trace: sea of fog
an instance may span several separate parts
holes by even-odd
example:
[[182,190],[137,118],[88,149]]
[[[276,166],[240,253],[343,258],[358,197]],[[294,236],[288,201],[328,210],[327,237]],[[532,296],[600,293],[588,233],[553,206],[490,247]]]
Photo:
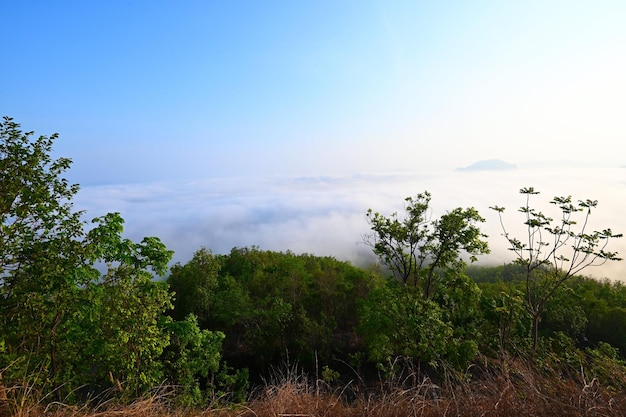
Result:
[[[171,249],[175,251],[174,262],[186,263],[195,251],[204,246],[216,253],[227,253],[234,247],[257,246],[261,249],[332,256],[358,264],[374,261],[370,248],[363,243],[363,237],[369,230],[365,215],[368,208],[386,215],[402,210],[405,197],[426,191],[432,193],[432,212],[433,218],[457,207],[475,207],[486,220],[482,227],[488,238],[492,253],[481,257],[481,263],[502,263],[512,260],[512,253],[507,250],[497,213],[488,208],[495,205],[506,207],[503,218],[508,231],[515,236],[524,237],[523,216],[516,210],[525,203],[525,197],[518,193],[520,188],[532,186],[541,193],[532,198],[531,205],[555,218],[561,218],[556,206],[549,204],[553,197],[571,195],[574,200],[598,199],[599,205],[592,213],[588,230],[610,228],[615,233],[626,233],[626,217],[622,211],[626,198],[626,168],[534,168],[497,171],[461,171],[421,173],[364,173],[349,175],[297,177],[231,177],[182,182],[163,182],[83,186],[75,201],[75,208],[87,211],[87,217],[92,218],[113,211],[120,212],[126,221],[124,236],[137,241],[146,236],[157,236]],[[601,278],[626,279],[626,260],[586,270],[586,274]],[[609,248],[626,258],[626,239],[615,239]]]

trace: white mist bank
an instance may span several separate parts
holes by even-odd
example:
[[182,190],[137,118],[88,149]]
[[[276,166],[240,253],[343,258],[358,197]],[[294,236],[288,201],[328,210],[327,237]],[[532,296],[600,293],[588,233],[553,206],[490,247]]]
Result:
[[[516,210],[526,202],[519,192],[519,188],[531,186],[542,193],[532,198],[531,205],[558,220],[560,213],[549,202],[555,196],[571,195],[574,201],[587,199],[598,200],[600,204],[592,213],[589,231],[609,228],[616,233],[626,232],[626,217],[622,212],[622,205],[626,200],[626,169],[612,168],[547,169],[472,172],[437,172],[429,174],[364,174],[310,177],[238,177],[209,179],[190,182],[168,182],[87,186],[82,188],[75,203],[77,209],[86,210],[89,219],[113,211],[119,211],[126,220],[125,236],[138,241],[144,236],[158,236],[171,249],[175,251],[174,261],[184,263],[202,246],[216,253],[228,253],[232,248],[256,245],[262,249],[331,256],[357,264],[373,261],[371,249],[362,242],[362,236],[370,230],[364,216],[368,208],[386,214],[402,210],[405,197],[425,191],[432,193],[433,217],[457,207],[475,207],[486,220],[482,227],[487,235],[492,254],[480,257],[481,263],[504,263],[513,259],[504,239],[497,214],[488,208],[495,205],[507,207],[503,217],[509,233],[523,238],[523,218]],[[626,279],[626,260],[588,269],[585,274],[600,278]],[[608,249],[626,257],[626,239],[614,239]]]

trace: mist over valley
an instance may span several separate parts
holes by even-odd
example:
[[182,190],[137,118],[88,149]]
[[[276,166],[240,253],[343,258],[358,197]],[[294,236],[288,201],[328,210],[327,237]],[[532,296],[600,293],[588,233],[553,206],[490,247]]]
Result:
[[[428,190],[432,195],[433,218],[457,207],[475,207],[487,221],[480,227],[487,235],[492,254],[480,257],[479,263],[504,263],[513,259],[504,239],[497,214],[488,207],[496,205],[508,208],[504,214],[505,225],[512,235],[524,236],[523,218],[517,210],[525,201],[518,189],[531,186],[542,193],[534,197],[530,204],[554,217],[558,215],[549,201],[556,196],[572,196],[574,201],[590,199],[600,202],[590,217],[589,230],[611,229],[617,233],[626,232],[626,219],[621,212],[626,196],[626,184],[623,168],[524,167],[512,169],[447,170],[410,173],[356,173],[352,175],[228,177],[203,179],[192,181],[171,181],[83,186],[76,199],[76,209],[86,209],[90,217],[113,211],[121,212],[126,221],[125,234],[134,241],[146,236],[157,236],[175,253],[174,262],[185,263],[202,246],[216,253],[227,253],[234,247],[258,246],[262,249],[331,256],[360,265],[376,262],[370,247],[363,243],[363,235],[369,231],[364,213],[370,208],[387,215],[403,209],[404,198]],[[623,279],[626,275],[626,263],[612,262],[602,267],[588,269],[584,273],[600,278]],[[626,241],[619,239],[611,242],[611,249],[626,256]]]

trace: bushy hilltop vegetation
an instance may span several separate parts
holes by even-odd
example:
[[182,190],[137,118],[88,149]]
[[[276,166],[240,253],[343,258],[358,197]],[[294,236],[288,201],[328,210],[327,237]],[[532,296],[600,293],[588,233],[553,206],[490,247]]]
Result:
[[[86,224],[83,213],[73,210],[72,199],[79,189],[62,178],[72,162],[64,158],[53,160],[50,155],[56,136],[35,138],[32,132],[22,132],[18,124],[5,117],[0,126],[0,313],[0,406],[13,409],[35,394],[41,402],[83,403],[110,400],[133,401],[164,385],[174,388],[176,405],[202,407],[216,403],[241,403],[250,399],[251,389],[285,367],[296,367],[329,385],[355,383],[361,388],[350,390],[354,398],[377,384],[395,381],[408,369],[434,381],[467,381],[493,372],[509,372],[509,363],[525,362],[539,375],[556,375],[586,384],[593,380],[615,392],[626,388],[626,286],[619,281],[597,281],[580,274],[588,267],[620,259],[610,250],[610,241],[621,236],[610,231],[585,231],[590,209],[598,203],[589,200],[575,203],[568,197],[554,198],[564,217],[555,221],[532,208],[533,188],[522,189],[528,240],[504,234],[515,257],[512,263],[499,266],[467,266],[490,250],[479,227],[484,220],[474,208],[455,208],[432,220],[428,192],[406,199],[405,212],[386,216],[371,210],[364,216],[372,231],[364,238],[382,262],[366,270],[330,257],[268,251],[253,247],[235,248],[228,254],[215,254],[201,247],[187,263],[168,267],[172,254],[157,237],[148,237],[137,243],[123,237],[123,219],[119,213],[107,213]],[[415,384],[416,378],[401,378],[400,386]]]

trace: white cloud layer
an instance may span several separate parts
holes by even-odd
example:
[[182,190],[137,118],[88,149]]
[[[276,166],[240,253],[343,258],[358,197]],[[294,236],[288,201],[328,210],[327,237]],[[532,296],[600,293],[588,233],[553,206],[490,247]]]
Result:
[[[554,196],[571,195],[576,200],[589,198],[599,201],[599,207],[592,213],[590,226],[599,230],[610,228],[615,232],[626,232],[626,219],[621,210],[626,197],[625,169],[569,168],[543,168],[474,172],[443,172],[428,174],[360,174],[340,176],[300,177],[238,177],[210,179],[191,182],[165,182],[91,186],[83,187],[76,199],[76,208],[86,210],[90,218],[118,210],[126,220],[125,236],[138,241],[144,236],[159,236],[175,254],[174,260],[185,264],[196,250],[204,246],[216,253],[228,253],[231,248],[256,245],[262,249],[331,256],[356,263],[373,259],[370,248],[362,243],[362,237],[369,229],[364,215],[369,207],[386,215],[402,209],[405,197],[425,191],[432,193],[433,217],[457,207],[476,207],[486,220],[483,229],[487,234],[492,253],[481,258],[481,262],[502,263],[512,259],[504,241],[497,214],[488,208],[494,205],[505,206],[504,221],[511,234],[522,237],[523,233],[523,219],[517,209],[524,204],[524,197],[518,193],[520,188],[531,186],[541,192],[530,204],[556,218],[560,214],[548,203]],[[626,262],[615,262],[608,265],[587,270],[587,274],[615,279],[626,279]],[[610,250],[619,251],[621,256],[626,256],[626,239],[613,240]]]

